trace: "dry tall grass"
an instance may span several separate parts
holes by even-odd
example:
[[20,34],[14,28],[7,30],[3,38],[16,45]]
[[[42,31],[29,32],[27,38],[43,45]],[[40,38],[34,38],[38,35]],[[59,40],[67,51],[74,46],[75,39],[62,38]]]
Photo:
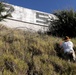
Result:
[[[58,52],[60,51],[55,45],[61,41],[61,39],[59,38],[46,35],[42,34],[40,35],[36,33],[34,33],[18,30],[8,28],[2,25],[0,25],[0,74],[7,75],[76,75],[76,63],[65,61],[65,60],[58,56]],[[76,38],[73,38],[72,41],[76,44],[75,39],[76,41]],[[74,50],[76,46],[75,44]]]

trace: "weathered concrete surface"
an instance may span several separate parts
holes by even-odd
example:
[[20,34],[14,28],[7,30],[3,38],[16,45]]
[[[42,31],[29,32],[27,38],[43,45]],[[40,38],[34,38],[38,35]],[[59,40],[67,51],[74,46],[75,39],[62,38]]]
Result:
[[[38,11],[25,8],[13,5],[10,4],[6,4],[7,9],[9,9],[11,6],[11,13],[12,17],[8,19],[7,19],[4,21],[0,22],[0,24],[2,24],[12,28],[17,28],[26,29],[30,29],[36,31],[40,31],[38,30],[43,31],[47,31],[49,23],[51,22],[48,22],[57,18],[52,14],[47,13]],[[14,12],[13,10],[14,8]]]

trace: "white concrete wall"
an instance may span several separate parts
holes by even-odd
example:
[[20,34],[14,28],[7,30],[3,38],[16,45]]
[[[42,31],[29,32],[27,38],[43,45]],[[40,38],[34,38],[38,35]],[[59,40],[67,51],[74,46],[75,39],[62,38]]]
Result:
[[[49,26],[49,20],[54,20],[56,17],[52,14],[47,13],[38,11],[25,8],[17,6],[12,5],[10,4],[6,4],[7,9],[9,9],[11,7],[11,13],[12,17],[8,19],[7,19],[4,21],[0,22],[0,23],[12,28],[20,28],[27,29],[31,29],[35,31],[40,31],[38,30],[44,31],[48,30],[47,29],[48,24]],[[14,11],[12,12],[13,9],[12,8],[14,8]]]
[[0,22],[0,24],[2,24],[10,28],[23,29],[36,32],[38,31],[42,31],[43,32],[48,30],[48,26],[45,27],[42,25],[35,24],[27,22],[22,21],[24,22],[21,21],[21,22],[9,19],[5,19],[5,21]]

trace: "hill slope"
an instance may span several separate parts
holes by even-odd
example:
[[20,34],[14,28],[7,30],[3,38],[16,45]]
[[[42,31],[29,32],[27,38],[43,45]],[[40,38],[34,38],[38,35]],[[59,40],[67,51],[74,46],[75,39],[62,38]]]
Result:
[[[62,40],[55,37],[49,36],[42,34],[40,35],[36,33],[33,33],[19,30],[11,29],[7,29],[9,28],[2,26],[4,25],[0,25],[0,74],[7,75],[76,75],[76,63],[70,62],[66,61],[60,57],[59,58],[57,51],[60,50],[56,48],[56,43],[57,43]],[[75,45],[75,39],[72,39],[74,42]]]

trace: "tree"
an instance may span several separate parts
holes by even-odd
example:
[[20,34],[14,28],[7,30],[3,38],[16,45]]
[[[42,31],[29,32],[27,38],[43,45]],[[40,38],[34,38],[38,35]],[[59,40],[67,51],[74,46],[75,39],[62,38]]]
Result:
[[[61,36],[62,37],[67,35],[71,37],[75,37],[76,35],[76,12],[73,10],[63,10],[61,11],[57,11],[53,13],[55,15],[59,18],[57,19],[52,21],[50,27],[49,25],[49,30],[53,32],[51,33],[56,36]],[[52,26],[51,27],[51,25],[52,25]]]
[[0,3],[0,21],[1,21],[7,18],[7,17],[11,17],[10,7],[9,9],[5,9],[7,8],[5,3],[2,1]]

